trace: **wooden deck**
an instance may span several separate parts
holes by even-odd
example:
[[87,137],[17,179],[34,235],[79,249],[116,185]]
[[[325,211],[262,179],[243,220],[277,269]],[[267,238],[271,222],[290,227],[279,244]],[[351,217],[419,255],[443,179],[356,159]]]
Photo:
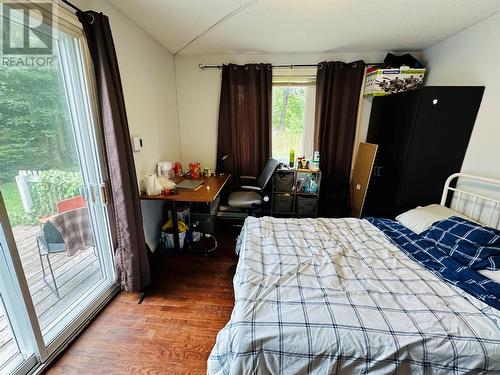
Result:
[[[92,247],[70,258],[64,253],[49,255],[60,294],[59,299],[47,283],[53,287],[52,281],[45,257],[43,258],[47,277],[44,280],[35,237],[40,234],[40,226],[35,226],[18,226],[13,229],[15,239],[40,325],[44,335],[51,329],[54,321],[65,314],[66,308],[75,302],[79,297],[102,277],[99,261]],[[0,368],[11,358],[18,353],[17,345],[12,336],[9,325],[2,306],[0,306]]]

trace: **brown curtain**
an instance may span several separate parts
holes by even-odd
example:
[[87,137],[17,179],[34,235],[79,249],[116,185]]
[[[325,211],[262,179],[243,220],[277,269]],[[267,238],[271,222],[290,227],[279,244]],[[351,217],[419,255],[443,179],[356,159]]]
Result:
[[268,64],[248,64],[243,66],[230,64],[223,66],[219,112],[217,152],[217,170],[232,174],[231,184],[228,190],[233,191],[240,183],[239,176],[244,175],[258,176],[262,171],[267,160],[270,156],[271,150],[272,83],[272,66]]
[[113,217],[111,218],[117,275],[123,289],[130,291],[140,291],[150,283],[150,273],[147,250],[145,242],[137,181],[122,87],[115,49],[108,18],[104,14],[91,11],[77,14],[83,26],[95,73],[99,112],[110,180],[110,192]]
[[363,61],[357,61],[352,63],[332,62],[323,62],[319,64],[316,82],[315,127],[314,141],[316,149],[320,151],[320,168],[322,172],[321,187],[319,201],[319,214],[323,216],[349,216],[350,210],[349,181],[356,127],[358,106],[365,65]]

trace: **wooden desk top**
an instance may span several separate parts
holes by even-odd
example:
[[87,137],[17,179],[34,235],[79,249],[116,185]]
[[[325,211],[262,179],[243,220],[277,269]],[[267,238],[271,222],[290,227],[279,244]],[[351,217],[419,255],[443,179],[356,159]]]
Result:
[[[149,196],[142,194],[140,195],[140,199],[147,200],[161,200],[181,202],[204,202],[208,203],[213,202],[220,193],[222,189],[230,178],[230,173],[222,176],[217,176],[205,177],[199,178],[205,182],[198,190],[179,189],[177,190],[179,194],[175,195],[162,195],[164,194]],[[185,177],[178,181],[179,182],[185,179],[193,179],[195,178]]]

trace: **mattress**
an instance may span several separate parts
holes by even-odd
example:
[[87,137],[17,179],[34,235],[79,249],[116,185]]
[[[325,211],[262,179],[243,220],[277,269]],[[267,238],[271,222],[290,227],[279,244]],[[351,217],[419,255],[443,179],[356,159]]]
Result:
[[473,297],[467,298],[462,291],[446,282],[410,258],[387,238],[384,233],[365,220],[353,219],[300,219],[256,218],[248,217],[236,244],[240,256],[234,280],[235,305],[229,322],[219,333],[208,361],[208,374],[349,374],[364,373],[377,374],[400,373],[470,373],[500,370],[500,312]]

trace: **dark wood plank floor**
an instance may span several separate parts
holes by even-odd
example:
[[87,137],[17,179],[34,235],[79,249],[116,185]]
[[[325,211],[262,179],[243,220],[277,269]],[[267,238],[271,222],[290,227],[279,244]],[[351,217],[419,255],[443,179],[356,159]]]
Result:
[[234,251],[237,230],[229,228],[218,229],[219,249],[215,258],[185,255],[168,256],[156,262],[156,274],[152,288],[141,305],[137,303],[141,295],[137,293],[120,293],[96,318],[65,352],[61,355],[47,372],[49,374],[149,374],[205,374],[207,358],[214,344],[217,333],[228,322],[233,306],[234,298],[232,282],[237,261]]

